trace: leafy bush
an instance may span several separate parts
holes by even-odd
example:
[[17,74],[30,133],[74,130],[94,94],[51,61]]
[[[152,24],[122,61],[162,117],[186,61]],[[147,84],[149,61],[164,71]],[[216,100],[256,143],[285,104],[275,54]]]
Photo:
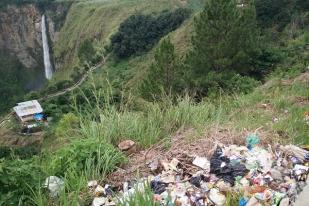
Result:
[[152,48],[155,43],[157,43],[160,38],[179,27],[182,23],[189,15],[189,10],[180,8],[174,11],[166,12],[162,12],[159,16],[155,17],[151,15],[136,14],[131,16],[122,23],[121,24],[118,32],[111,37],[111,46],[116,55],[120,58],[128,57],[134,54],[143,52],[148,50]]
[[27,205],[27,198],[30,194],[29,188],[35,188],[42,183],[43,174],[35,159],[24,160],[16,159],[14,161],[10,160],[0,159],[0,205]]
[[116,149],[112,145],[99,141],[95,139],[82,139],[80,140],[74,140],[70,143],[64,147],[56,151],[52,154],[47,156],[45,162],[49,165],[46,165],[46,172],[57,176],[64,177],[68,171],[76,171],[80,174],[93,175],[100,175],[94,178],[103,178],[107,174],[115,169],[116,166],[124,161],[124,156]]

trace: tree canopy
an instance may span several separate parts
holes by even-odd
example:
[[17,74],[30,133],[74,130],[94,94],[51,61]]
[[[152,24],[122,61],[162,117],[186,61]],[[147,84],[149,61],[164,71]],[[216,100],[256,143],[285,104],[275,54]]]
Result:
[[[195,84],[202,90],[208,90],[209,87],[216,85],[223,88],[229,76],[232,78],[235,74],[244,75],[248,74],[254,69],[253,62],[260,52],[259,37],[259,32],[256,21],[255,14],[255,9],[253,4],[249,4],[243,7],[238,7],[236,0],[211,0],[207,1],[204,9],[198,17],[196,17],[194,23],[195,33],[192,40],[193,49],[188,58]],[[221,74],[222,80],[218,79]],[[211,76],[215,77],[217,78],[209,78]]]
[[152,15],[137,14],[131,16],[122,23],[117,33],[112,36],[111,40],[111,44],[112,48],[115,53],[119,58],[123,58],[128,57],[134,54],[143,52],[148,50],[152,48],[154,44],[158,42],[163,36],[179,27],[184,20],[189,16],[189,11],[186,9],[180,8],[173,11],[167,11],[160,13],[157,17]]

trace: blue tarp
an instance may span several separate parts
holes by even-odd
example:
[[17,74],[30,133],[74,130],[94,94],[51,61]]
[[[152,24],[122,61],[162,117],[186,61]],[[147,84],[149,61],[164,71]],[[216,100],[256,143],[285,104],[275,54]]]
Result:
[[34,119],[38,121],[43,120],[44,116],[43,114],[39,113],[34,115]]

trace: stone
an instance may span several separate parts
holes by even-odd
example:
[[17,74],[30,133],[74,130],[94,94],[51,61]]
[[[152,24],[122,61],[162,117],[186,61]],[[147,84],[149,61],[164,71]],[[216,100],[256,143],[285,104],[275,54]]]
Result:
[[124,152],[128,155],[135,153],[137,150],[135,142],[131,140],[126,140],[124,141],[123,141],[118,144],[118,148],[122,151]]

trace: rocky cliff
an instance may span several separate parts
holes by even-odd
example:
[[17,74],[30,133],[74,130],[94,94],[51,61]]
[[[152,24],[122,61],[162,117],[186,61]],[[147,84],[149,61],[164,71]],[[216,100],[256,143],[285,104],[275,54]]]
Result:
[[[0,50],[5,52],[7,55],[12,56],[25,67],[26,71],[22,71],[28,74],[29,81],[35,81],[36,84],[29,82],[30,86],[25,86],[29,89],[36,89],[42,86],[45,81],[41,80],[44,72],[43,59],[41,26],[42,14],[45,13],[47,17],[47,27],[50,44],[50,48],[52,48],[52,44],[57,41],[58,32],[61,27],[61,21],[64,20],[66,8],[60,4],[54,4],[47,8],[43,8],[33,4],[24,4],[22,5],[9,5],[0,11]],[[6,69],[3,67],[2,71]]]
[[42,51],[41,28],[41,15],[38,9],[33,5],[29,4],[21,7],[13,6],[8,6],[6,10],[0,12],[0,48],[7,51],[12,55],[16,56],[21,63],[27,68],[34,68],[39,67],[42,63]]
[[[60,29],[59,17],[65,18],[64,12],[66,12],[64,6],[60,4],[52,6],[49,10],[43,11],[39,9],[36,5],[32,4],[26,4],[22,6],[9,5],[6,9],[0,11],[0,49],[6,50],[8,52],[12,55],[17,56],[20,61],[25,67],[30,68],[34,68],[42,65],[42,48],[41,25],[41,17],[44,12],[48,13],[47,16],[48,30],[51,43],[55,43],[56,40],[57,42],[58,32]],[[52,18],[57,18],[58,22],[55,23]]]

